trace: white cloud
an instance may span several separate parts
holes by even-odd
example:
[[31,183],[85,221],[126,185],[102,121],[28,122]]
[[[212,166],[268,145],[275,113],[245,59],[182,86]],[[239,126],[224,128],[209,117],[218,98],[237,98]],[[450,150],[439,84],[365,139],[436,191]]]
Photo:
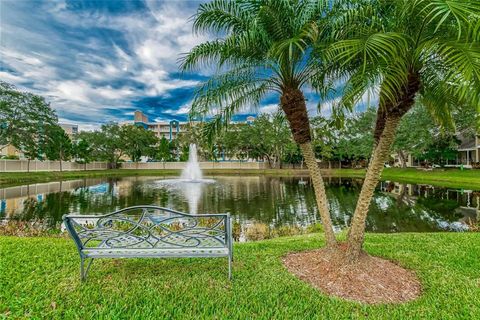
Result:
[[178,110],[174,111],[173,110],[174,114],[179,115],[185,115],[189,113],[191,109],[191,105],[192,103],[190,100],[190,102],[181,106]]
[[[132,108],[132,101],[141,99],[146,96],[157,96],[168,95],[171,90],[196,86],[199,82],[171,75],[178,72],[177,60],[180,55],[207,38],[192,35],[192,25],[188,20],[197,6],[188,6],[184,1],[148,2],[150,12],[127,12],[123,14],[115,14],[76,12],[69,11],[64,0],[48,2],[42,6],[43,16],[35,16],[37,26],[30,26],[28,19],[30,13],[18,11],[18,7],[14,5],[10,16],[15,16],[28,28],[16,23],[7,23],[7,28],[2,27],[10,40],[0,42],[0,55],[3,64],[14,71],[0,71],[0,77],[4,80],[47,97],[64,118],[92,117],[92,122],[112,120],[117,120],[105,110],[105,106],[121,109]],[[110,44],[103,38],[96,38],[96,28],[109,29],[122,35],[124,42],[116,43],[114,38]],[[85,40],[82,42],[48,25],[52,22],[70,27],[77,33],[85,32]],[[172,106],[172,114],[185,114],[187,106]],[[31,46],[36,46],[37,50],[31,50]],[[130,85],[137,82],[142,85]],[[123,87],[117,83],[126,83]],[[124,111],[117,114],[124,116]]]
[[279,110],[279,105],[277,104],[269,104],[267,105],[261,106],[258,111],[258,113],[265,113],[272,114]]
[[3,81],[10,83],[16,83],[16,84],[20,83],[25,80],[22,77],[9,73],[2,71],[0,71],[0,79]]
[[18,51],[1,46],[0,49],[0,56],[3,64],[4,64],[15,70],[16,74],[14,83],[20,85],[24,82],[38,80],[38,82],[43,82],[56,77],[57,75],[55,68],[42,61],[49,58],[34,52],[31,52],[29,56]]
[[81,81],[62,81],[55,86],[56,88],[55,90],[49,93],[49,95],[56,96],[63,98],[69,99],[74,101],[88,104],[92,101],[88,98],[87,93],[88,89],[88,85]]
[[133,79],[144,84],[147,89],[144,93],[148,96],[156,96],[164,94],[168,91],[173,89],[185,87],[192,87],[197,85],[199,81],[188,80],[174,79],[170,79],[169,75],[166,71],[160,70],[148,69],[144,69],[143,71],[136,75]]

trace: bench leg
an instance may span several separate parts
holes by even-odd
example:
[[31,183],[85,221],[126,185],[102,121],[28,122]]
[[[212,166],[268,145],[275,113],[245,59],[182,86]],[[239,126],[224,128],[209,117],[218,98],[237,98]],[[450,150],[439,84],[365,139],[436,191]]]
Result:
[[90,260],[85,270],[84,265],[86,258],[82,257],[81,258],[80,269],[81,281],[85,281],[87,277],[88,272],[92,263],[94,259],[92,257]]
[[232,262],[233,258],[229,256],[228,259],[228,277],[230,281],[232,278]]

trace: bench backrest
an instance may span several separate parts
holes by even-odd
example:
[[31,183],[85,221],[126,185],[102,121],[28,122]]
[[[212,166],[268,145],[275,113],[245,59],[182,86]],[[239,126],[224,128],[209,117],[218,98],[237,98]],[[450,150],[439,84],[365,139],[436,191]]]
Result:
[[204,214],[194,215],[156,206],[134,206],[104,215],[64,215],[63,220],[66,228],[80,251],[85,248],[116,248],[149,249],[208,248],[226,247],[231,251],[232,241],[232,228],[229,214]]

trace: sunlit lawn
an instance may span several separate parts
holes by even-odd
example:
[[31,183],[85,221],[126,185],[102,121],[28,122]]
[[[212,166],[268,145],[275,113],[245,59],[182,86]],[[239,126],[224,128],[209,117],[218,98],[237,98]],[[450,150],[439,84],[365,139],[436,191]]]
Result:
[[[404,169],[400,168],[385,168],[382,174],[382,178],[386,180],[392,180],[397,182],[401,182],[422,184],[429,184],[455,188],[476,189],[480,189],[480,170],[476,169],[475,170],[469,169],[461,170],[457,168],[441,169],[435,169],[431,171],[425,171],[414,168],[408,168]],[[353,176],[363,177],[366,170],[352,169],[333,170],[332,175]]]
[[346,319],[356,318],[387,319],[475,319],[480,315],[480,233],[437,233],[433,234],[369,234],[366,243],[367,250],[373,254],[396,260],[402,265],[416,271],[424,287],[424,293],[418,300],[402,305],[367,306],[326,296],[297,279],[286,271],[281,262],[281,257],[288,252],[306,250],[323,245],[322,236],[315,234],[235,245],[234,282],[227,281],[226,259],[187,259],[167,260],[145,259],[117,260],[99,260],[94,262],[87,282],[81,283],[79,279],[79,259],[72,240],[60,238],[28,238],[0,237],[0,316],[9,318],[82,319],[100,318],[105,319],[203,319],[207,318],[226,319]]

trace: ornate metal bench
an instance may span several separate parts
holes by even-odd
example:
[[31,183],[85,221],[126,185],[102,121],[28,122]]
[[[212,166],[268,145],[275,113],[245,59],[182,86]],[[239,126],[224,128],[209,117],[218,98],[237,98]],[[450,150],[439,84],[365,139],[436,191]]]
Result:
[[[155,206],[134,206],[104,215],[64,215],[63,220],[66,228],[76,245],[81,258],[80,265],[81,281],[85,280],[93,260],[99,258],[166,258],[189,257],[228,257],[228,275],[230,280],[232,274],[233,246],[231,219],[229,214],[209,214],[193,215]],[[90,259],[86,268],[83,264]]]

